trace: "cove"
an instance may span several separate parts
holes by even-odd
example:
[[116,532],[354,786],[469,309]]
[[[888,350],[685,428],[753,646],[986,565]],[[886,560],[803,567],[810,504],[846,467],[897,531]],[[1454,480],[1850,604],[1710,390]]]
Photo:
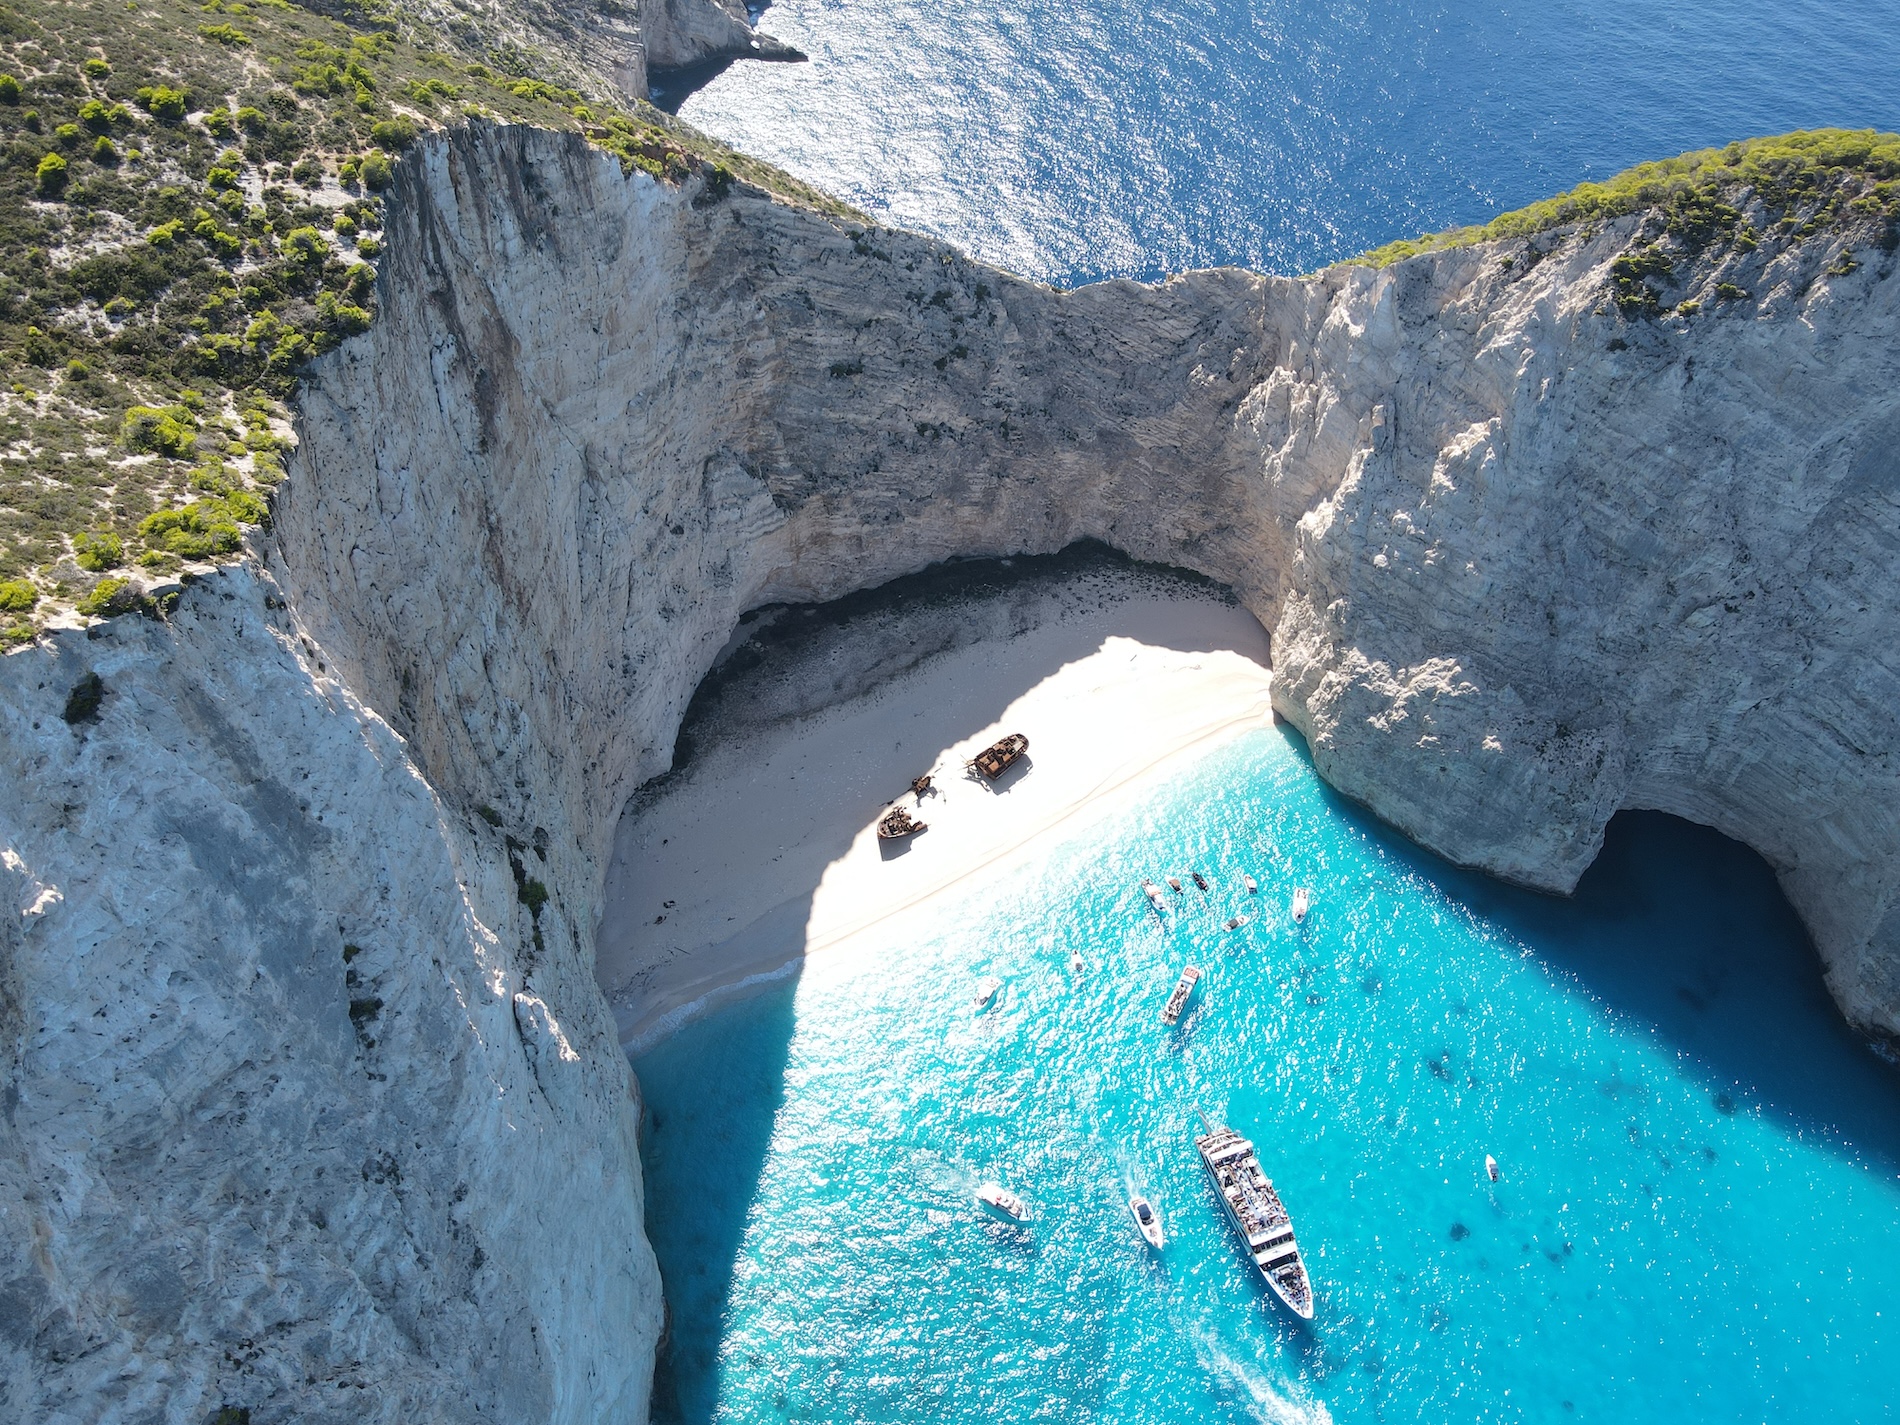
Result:
[[[1812,950],[1759,858],[1707,830],[1656,815],[1623,814],[1574,899],[1554,901],[1456,870],[1417,850],[1324,787],[1294,736],[1274,728],[1229,743],[1144,800],[956,905],[904,921],[880,951],[815,957],[797,979],[687,1027],[634,1062],[647,1097],[648,1215],[672,1316],[654,1398],[656,1419],[705,1420],[1887,1420],[1900,1293],[1900,1077],[1845,1030],[1827,999]],[[1318,1320],[1305,1329],[1269,1303],[1219,1216],[1190,1146],[1196,1108],[1252,1136],[1293,1212],[1318,1288]],[[979,1217],[969,1191],[990,1177],[1026,1196],[1036,1219],[1025,1231]],[[1208,971],[1200,999],[1174,1032],[1156,1022],[1168,986],[1189,959]],[[1171,1239],[1158,1257],[1137,1243],[1124,1204],[1132,1188],[1156,1201]],[[1139,882],[1171,873],[1188,887],[1163,918],[1148,910]],[[989,973],[1006,981],[991,1013],[972,1013],[970,989]],[[1303,928],[1286,914],[1294,885],[1317,893]]]

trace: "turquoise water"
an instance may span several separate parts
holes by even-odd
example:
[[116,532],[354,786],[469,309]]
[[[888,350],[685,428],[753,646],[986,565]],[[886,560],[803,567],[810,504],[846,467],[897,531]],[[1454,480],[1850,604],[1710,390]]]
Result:
[[680,107],[690,121],[835,192],[877,217],[950,239],[977,256],[1039,279],[1066,282],[1233,264],[1282,273],[1305,272],[1395,238],[1478,220],[1648,159],[1755,135],[1823,125],[1900,129],[1900,27],[1885,5],[1817,0],[1169,0],[944,5],[931,0],[776,0],[760,23],[812,55],[810,65],[734,64]]
[[[1537,898],[1443,866],[1344,804],[1318,781],[1296,740],[1273,730],[1234,743],[1096,832],[1014,872],[988,899],[913,917],[887,952],[812,962],[799,980],[690,1026],[635,1063],[647,1097],[648,1221],[667,1287],[672,1330],[656,1386],[656,1418],[697,1421],[1891,1421],[1900,1352],[1900,1076],[1847,1034],[1827,1004],[1812,951],[1759,859],[1712,833],[1658,816],[1624,817],[1574,901]],[[1196,1106],[1252,1136],[1293,1213],[1317,1288],[1317,1321],[1301,1327],[1257,1283],[1204,1184],[1190,1140]],[[969,1192],[990,1177],[1023,1194],[1036,1218],[1022,1230],[980,1216]],[[1206,968],[1201,997],[1173,1032],[1156,1021],[1170,985],[1188,960]],[[1139,1245],[1124,1203],[1132,1187],[1156,1201],[1171,1239],[1158,1257]],[[1172,872],[1188,889],[1162,924],[1138,884]],[[989,1014],[971,1012],[972,986],[990,973],[1006,984]],[[1285,910],[1294,885],[1317,892],[1304,928]]]

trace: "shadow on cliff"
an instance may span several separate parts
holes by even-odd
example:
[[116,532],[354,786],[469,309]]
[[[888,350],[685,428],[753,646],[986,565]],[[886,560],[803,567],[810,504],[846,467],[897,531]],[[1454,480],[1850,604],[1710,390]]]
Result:
[[[802,889],[709,953],[726,963],[761,972],[748,993],[639,1052],[632,1061],[648,1106],[643,1139],[649,1234],[659,1260],[669,1321],[656,1366],[652,1416],[657,1425],[701,1425],[716,1413],[721,1375],[749,1365],[717,1356],[736,1277],[749,1274],[745,1234],[780,1109],[796,1026],[797,967],[765,980],[764,972],[803,952],[805,927],[820,879],[880,805],[865,786],[901,788],[929,756],[994,723],[1014,701],[1102,641],[1091,625],[1042,639],[1037,657],[998,658],[983,681],[939,705],[907,710],[892,748],[854,748],[851,779],[827,777],[808,794],[817,800],[858,799],[854,816],[831,810],[815,818],[820,832],[780,847],[778,876]],[[1120,602],[1087,576],[1105,572],[1161,592],[1231,599],[1224,589],[1188,572],[1137,563],[1102,545],[1085,542],[1054,555],[954,561],[821,605],[776,606],[748,614],[722,658],[702,683],[681,725],[673,772],[642,791],[629,806],[630,822],[690,768],[699,748],[845,700],[938,653],[1040,627],[1054,597],[1084,611]],[[1161,608],[1133,604],[1117,618],[1117,631],[1184,652],[1238,651],[1264,661],[1267,635],[1247,620],[1258,641],[1224,637],[1205,627],[1178,627]],[[1030,771],[1027,758],[990,791],[1003,796]],[[637,879],[655,875],[648,861],[616,872]],[[657,884],[633,897],[668,907]]]
[[[1900,1171],[1900,1071],[1847,1026],[1826,988],[1817,952],[1766,862],[1755,851],[1709,828],[1660,812],[1621,812],[1607,827],[1603,849],[1570,898],[1538,894],[1444,862],[1329,789],[1329,800],[1394,857],[1478,914],[1494,921],[1614,1011],[1648,1024],[1687,1060],[1684,1070],[1705,1082],[1718,1112],[1758,1110],[1810,1139],[1817,1138],[1873,1166]],[[1281,730],[1309,765],[1308,748],[1296,732]]]

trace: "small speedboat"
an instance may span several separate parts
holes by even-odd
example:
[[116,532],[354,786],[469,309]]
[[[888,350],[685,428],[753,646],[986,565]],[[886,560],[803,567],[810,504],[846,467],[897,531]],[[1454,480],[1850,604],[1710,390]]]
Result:
[[1164,1236],[1160,1219],[1147,1199],[1138,1195],[1130,1197],[1129,1206],[1141,1235],[1152,1248],[1159,1250],[1164,1246]]
[[1164,906],[1164,899],[1160,890],[1152,881],[1144,879],[1141,888],[1158,914]]
[[1300,887],[1295,890],[1292,901],[1291,912],[1295,924],[1302,923],[1310,908],[1311,902],[1311,892],[1308,888]]
[[1250,875],[1243,875],[1243,881],[1246,891],[1250,894],[1257,894],[1258,890],[1258,885],[1254,878]]
[[973,999],[973,1007],[979,1011],[988,1007],[1002,987],[1004,982],[998,977],[988,976],[979,981]]
[[1208,883],[1203,875],[1197,871],[1193,871],[1191,876],[1198,889],[1205,893],[1208,889]]
[[983,1205],[1017,1222],[1026,1222],[1030,1216],[1028,1206],[1021,1198],[995,1183],[984,1183],[975,1190],[975,1198]]
[[1069,962],[1069,967],[1072,973],[1078,976],[1082,975],[1086,969],[1086,964],[1080,953],[1072,951]]
[[1246,918],[1242,916],[1236,915],[1228,920],[1225,925],[1226,930],[1232,931],[1237,929],[1246,922]]
[[1500,1178],[1500,1169],[1494,1156],[1487,1154],[1485,1160],[1486,1170],[1490,1181],[1494,1183],[1498,1182]]
[[1167,878],[1167,883],[1173,892],[1177,895],[1183,894],[1183,889],[1180,880],[1171,876]]

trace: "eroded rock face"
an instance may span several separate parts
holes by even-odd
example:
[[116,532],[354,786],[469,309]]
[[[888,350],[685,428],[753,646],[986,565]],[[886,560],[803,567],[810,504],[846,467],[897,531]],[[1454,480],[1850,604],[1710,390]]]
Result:
[[[1838,239],[1719,272],[1756,296],[1687,317],[1626,322],[1605,306],[1605,273],[1637,222],[1577,235],[1289,281],[1226,271],[1054,293],[899,232],[853,230],[746,190],[668,189],[561,135],[479,128],[432,140],[398,167],[375,327],[318,365],[267,560],[192,589],[169,623],[130,620],[0,660],[0,807],[5,1141],[0,1143],[0,1348],[10,1417],[197,1421],[227,1403],[254,1419],[640,1421],[661,1309],[641,1225],[635,1099],[590,962],[603,865],[625,797],[666,766],[683,707],[742,611],[769,600],[830,598],[952,555],[1052,551],[1086,535],[1229,582],[1275,636],[1276,698],[1332,781],[1448,857],[1555,890],[1573,885],[1617,807],[1658,807],[1712,823],[1763,851],[1810,923],[1845,1012],[1871,1030],[1900,1029],[1893,694],[1883,636],[1895,614],[1895,286],[1882,251],[1837,277]],[[89,670],[106,688],[94,721],[65,722],[67,696]]]

